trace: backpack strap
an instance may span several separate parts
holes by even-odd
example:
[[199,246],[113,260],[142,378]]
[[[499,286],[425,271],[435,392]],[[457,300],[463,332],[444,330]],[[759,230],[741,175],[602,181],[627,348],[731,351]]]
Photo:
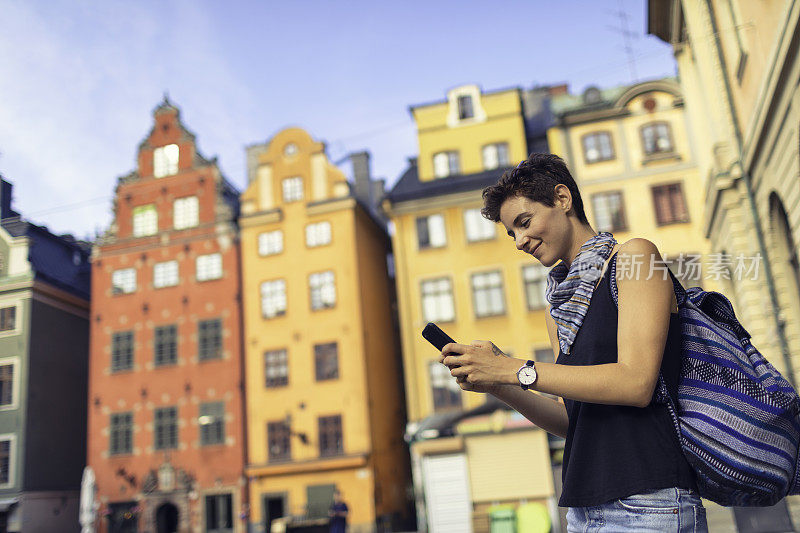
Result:
[[[618,288],[616,278],[617,251],[612,258],[610,266],[610,277],[609,284],[613,301],[618,306]],[[676,296],[677,304],[679,308],[685,301],[687,297],[686,291],[668,268],[668,272],[673,284],[674,292]],[[659,275],[659,273],[654,272],[653,275]],[[648,273],[643,274],[647,275]]]

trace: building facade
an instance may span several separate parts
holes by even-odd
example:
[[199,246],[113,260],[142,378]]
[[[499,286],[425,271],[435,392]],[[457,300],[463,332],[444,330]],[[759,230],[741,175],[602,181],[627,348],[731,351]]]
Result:
[[[410,107],[418,132],[419,152],[383,202],[391,219],[409,424],[406,432],[411,448],[419,531],[480,531],[488,527],[487,511],[491,503],[519,504],[523,500],[540,502],[550,507],[556,519],[554,482],[547,434],[531,426],[513,428],[521,433],[513,438],[491,440],[491,450],[504,458],[517,457],[523,441],[527,456],[545,476],[527,476],[510,491],[501,491],[502,501],[481,488],[494,487],[506,479],[518,477],[511,462],[496,463],[494,468],[482,469],[484,455],[468,444],[477,435],[461,436],[456,427],[459,419],[501,409],[497,404],[487,404],[483,394],[462,393],[445,366],[438,363],[439,352],[419,335],[427,322],[435,322],[455,340],[468,343],[474,339],[490,340],[510,355],[551,362],[554,358],[544,321],[546,269],[526,255],[519,253],[500,229],[480,215],[482,188],[495,183],[503,170],[526,158],[530,149],[543,151],[549,119],[549,98],[564,88],[525,90],[517,88],[487,92],[472,84],[447,91],[447,100]],[[453,505],[465,512],[452,512]]]
[[0,355],[0,530],[9,532],[32,531],[79,531],[78,513],[81,478],[85,463],[87,370],[89,349],[90,245],[66,235],[56,236],[45,228],[26,221],[11,209],[12,184],[0,178]]
[[[602,90],[592,86],[580,95],[565,94],[552,99],[551,109],[556,117],[555,125],[548,131],[549,148],[566,161],[581,191],[587,216],[595,231],[610,231],[620,243],[635,237],[647,238],[657,245],[665,262],[686,287],[701,286],[714,291],[724,282],[721,258],[710,255],[710,245],[703,232],[704,184],[699,172],[692,133],[689,128],[679,85],[671,78]],[[662,270],[654,275],[667,275]]]
[[215,160],[208,160],[198,152],[194,135],[181,123],[179,110],[166,99],[154,111],[154,127],[138,147],[136,170],[118,180],[114,201],[114,218],[110,229],[97,242],[92,253],[93,304],[91,311],[91,349],[89,379],[89,424],[88,461],[96,473],[100,511],[100,531],[245,531],[247,511],[246,481],[243,475],[245,448],[243,373],[241,341],[241,286],[237,229],[238,193],[220,172]]
[[[704,187],[703,229],[713,252],[731,257],[761,257],[758,276],[735,276],[723,288],[759,350],[797,388],[800,369],[800,221],[800,162],[798,125],[800,121],[800,3],[790,0],[751,2],[740,0],[706,0],[699,2],[672,0],[649,0],[648,5],[648,32],[672,45]],[[794,495],[781,502],[780,514],[789,512],[795,525],[800,523],[800,498]],[[709,522],[730,523],[734,520],[730,510],[709,506]],[[737,509],[737,519],[750,520]]]
[[352,155],[355,178],[351,185],[340,170],[327,159],[324,145],[299,128],[290,128],[278,133],[266,143],[248,147],[249,184],[241,197],[242,213],[240,219],[242,249],[249,457],[247,469],[253,527],[258,531],[269,531],[277,519],[305,525],[326,525],[334,490],[338,489],[349,507],[350,531],[365,532],[387,527],[402,528],[410,519],[410,472],[407,449],[402,439],[405,421],[401,365],[393,309],[393,287],[386,267],[391,245],[375,201],[384,193],[381,183],[370,179],[367,153]]

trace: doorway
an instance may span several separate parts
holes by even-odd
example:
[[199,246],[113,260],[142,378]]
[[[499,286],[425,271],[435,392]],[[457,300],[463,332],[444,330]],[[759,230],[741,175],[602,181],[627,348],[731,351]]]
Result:
[[280,494],[270,494],[262,495],[262,513],[265,533],[270,533],[271,529],[271,525],[273,521],[286,515],[287,503],[287,496],[284,492]]
[[168,502],[158,506],[156,513],[156,529],[157,533],[177,533],[178,529],[179,513],[177,507],[173,504]]

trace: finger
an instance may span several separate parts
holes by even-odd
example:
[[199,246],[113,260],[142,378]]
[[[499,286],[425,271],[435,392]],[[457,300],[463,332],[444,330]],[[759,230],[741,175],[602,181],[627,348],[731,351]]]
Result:
[[447,356],[443,358],[442,363],[449,367],[455,367],[462,366],[469,361],[466,355],[457,355],[453,356]]
[[458,378],[462,376],[468,380],[468,375],[470,371],[469,367],[459,366],[461,367],[455,367],[451,368],[450,372],[451,376]]
[[468,346],[456,343],[448,343],[443,347],[441,352],[443,355],[450,354],[462,354],[467,352],[465,351],[469,348]]

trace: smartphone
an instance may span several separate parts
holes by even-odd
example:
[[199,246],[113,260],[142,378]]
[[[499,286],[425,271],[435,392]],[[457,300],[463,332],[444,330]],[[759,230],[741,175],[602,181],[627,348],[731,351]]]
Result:
[[449,343],[454,343],[455,341],[440,329],[436,324],[429,322],[422,331],[422,336],[440,351],[441,351],[444,346]]

